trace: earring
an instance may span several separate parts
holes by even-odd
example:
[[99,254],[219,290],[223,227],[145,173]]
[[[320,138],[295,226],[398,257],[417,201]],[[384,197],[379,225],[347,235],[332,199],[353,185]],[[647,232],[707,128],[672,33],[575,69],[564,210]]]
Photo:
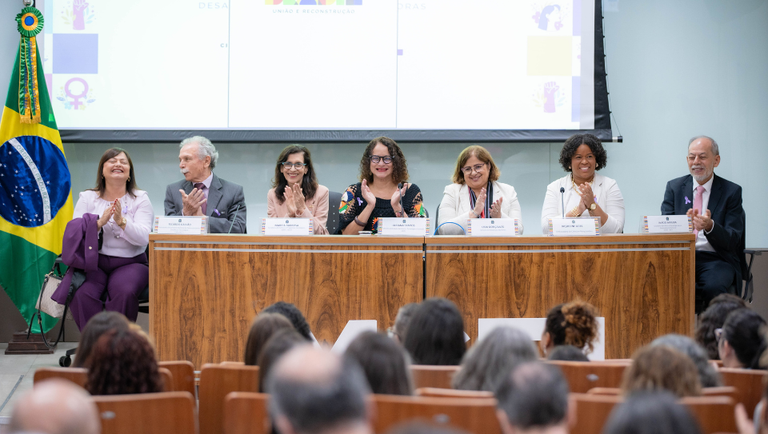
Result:
[[130,179],[130,175],[127,180],[127,182],[130,182],[131,178]]

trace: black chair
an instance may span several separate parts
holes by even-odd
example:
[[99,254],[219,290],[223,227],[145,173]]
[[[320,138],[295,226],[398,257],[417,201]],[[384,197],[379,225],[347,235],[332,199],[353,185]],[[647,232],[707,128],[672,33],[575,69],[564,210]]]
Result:
[[749,303],[752,303],[753,299],[754,285],[752,271],[751,273],[754,257],[762,255],[762,251],[750,249],[744,249],[745,256],[749,257],[748,262],[747,269],[743,279],[744,283],[743,289],[740,295],[745,300]]
[[329,191],[329,209],[327,222],[326,226],[329,234],[333,235],[337,234],[339,223],[339,206],[341,201],[342,193],[331,191]]

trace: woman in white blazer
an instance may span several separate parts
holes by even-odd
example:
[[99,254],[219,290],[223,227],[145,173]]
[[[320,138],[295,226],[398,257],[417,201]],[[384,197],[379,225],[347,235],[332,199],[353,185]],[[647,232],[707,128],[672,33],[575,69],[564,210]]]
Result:
[[[514,188],[510,185],[498,182],[500,171],[494,162],[489,152],[481,146],[476,145],[468,147],[462,151],[458,158],[454,174],[452,179],[454,183],[445,187],[443,198],[439,207],[438,226],[438,233],[442,235],[462,235],[466,229],[467,219],[482,218],[514,218],[518,219],[521,235],[523,231],[521,208]],[[447,222],[456,223],[442,225]]]
[[[560,164],[569,174],[548,185],[542,211],[541,226],[544,234],[548,234],[549,218],[561,217],[599,216],[601,220],[601,234],[623,233],[625,213],[622,194],[615,180],[595,173],[607,164],[607,154],[600,141],[596,136],[589,134],[576,134],[566,140],[560,155]],[[562,202],[566,205],[563,211]]]

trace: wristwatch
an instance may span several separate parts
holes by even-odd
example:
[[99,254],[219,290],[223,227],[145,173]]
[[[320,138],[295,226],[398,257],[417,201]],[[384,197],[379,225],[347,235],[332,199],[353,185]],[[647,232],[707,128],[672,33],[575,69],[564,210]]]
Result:
[[590,212],[591,211],[594,211],[596,209],[597,205],[594,201],[589,207]]
[[127,225],[127,220],[124,216],[121,221],[120,225],[123,226]]

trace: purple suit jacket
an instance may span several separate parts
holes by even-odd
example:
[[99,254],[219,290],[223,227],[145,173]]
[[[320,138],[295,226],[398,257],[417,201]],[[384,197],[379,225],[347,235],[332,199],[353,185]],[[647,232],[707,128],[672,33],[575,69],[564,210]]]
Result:
[[59,304],[66,304],[69,289],[75,269],[85,270],[86,274],[90,271],[98,269],[99,252],[98,247],[98,215],[86,213],[80,218],[73,219],[67,224],[63,238],[62,251],[62,261],[69,267],[59,286],[51,298]]

